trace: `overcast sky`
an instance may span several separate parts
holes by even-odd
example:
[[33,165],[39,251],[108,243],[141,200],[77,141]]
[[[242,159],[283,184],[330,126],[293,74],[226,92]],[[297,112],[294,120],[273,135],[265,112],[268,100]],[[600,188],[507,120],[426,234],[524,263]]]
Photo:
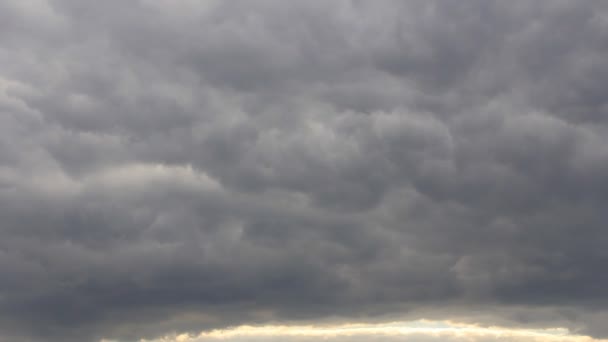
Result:
[[[456,0],[0,0],[0,342],[201,341],[313,341],[324,335],[338,342],[381,341],[590,341],[608,336],[608,0]],[[402,329],[387,328],[388,322],[405,322]]]

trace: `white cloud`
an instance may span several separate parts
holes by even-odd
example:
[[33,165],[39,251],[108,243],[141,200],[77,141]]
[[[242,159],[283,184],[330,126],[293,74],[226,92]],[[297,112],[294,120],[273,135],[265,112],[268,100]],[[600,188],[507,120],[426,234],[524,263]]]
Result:
[[414,321],[412,322],[399,322],[368,324],[310,325],[293,325],[241,326],[218,330],[203,332],[197,335],[187,334],[177,334],[152,340],[141,339],[141,342],[200,342],[223,341],[227,342],[256,341],[262,342],[287,341],[302,342],[324,340],[339,342],[364,341],[384,341],[388,342],[399,341],[433,342],[438,341],[463,342],[492,342],[496,341],[531,342],[597,342],[606,340],[594,339],[590,337],[572,334],[566,328],[523,329],[496,327],[486,327],[443,321]]

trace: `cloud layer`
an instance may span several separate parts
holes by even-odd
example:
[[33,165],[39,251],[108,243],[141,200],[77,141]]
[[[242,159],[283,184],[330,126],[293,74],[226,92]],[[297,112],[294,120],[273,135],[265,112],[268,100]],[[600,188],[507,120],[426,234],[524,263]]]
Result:
[[390,315],[472,321],[471,312],[484,312],[483,322],[530,326],[562,326],[596,336],[606,336],[608,237],[608,98],[604,95],[608,85],[608,3],[601,1],[407,1],[137,0],[0,0],[0,341],[93,341],[102,338],[131,339],[270,321],[358,320]]
[[320,340],[338,342],[357,342],[361,341],[388,342],[399,341],[422,342],[443,341],[454,342],[467,341],[482,342],[505,341],[534,342],[586,342],[601,341],[584,336],[569,334],[567,330],[561,329],[508,329],[497,327],[482,328],[477,326],[458,324],[447,322],[416,321],[407,323],[358,324],[320,326],[266,326],[262,327],[244,326],[206,332],[196,335],[183,334],[164,337],[153,341],[143,340],[141,342],[191,342],[224,341],[234,342],[247,341],[258,341],[262,342],[283,341],[306,342]]
[[142,340],[142,342],[176,342],[227,341],[231,342],[248,341],[285,341],[304,342],[320,340],[338,342],[353,342],[364,341],[385,342],[402,341],[421,342],[444,341],[452,342],[469,341],[479,342],[510,341],[533,342],[539,341],[548,342],[588,342],[599,341],[589,337],[569,334],[567,330],[561,329],[508,329],[497,327],[490,327],[484,328],[472,325],[456,324],[448,322],[415,321],[411,322],[395,322],[379,324],[359,324],[312,326],[284,326],[270,325],[262,327],[244,326],[206,332],[196,335],[183,334],[163,337],[154,341]]

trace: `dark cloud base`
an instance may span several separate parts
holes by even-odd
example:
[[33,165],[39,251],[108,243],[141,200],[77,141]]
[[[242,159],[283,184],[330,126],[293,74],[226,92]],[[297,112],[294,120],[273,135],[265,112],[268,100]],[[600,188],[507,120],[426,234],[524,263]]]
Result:
[[594,336],[606,336],[608,239],[608,131],[607,111],[608,7],[603,1],[290,1],[168,1],[8,0],[0,2],[0,332],[0,341],[91,341],[101,338],[138,338],[246,323],[338,318],[350,321],[394,314],[468,320],[472,310],[483,308],[487,321],[521,325],[560,324]]

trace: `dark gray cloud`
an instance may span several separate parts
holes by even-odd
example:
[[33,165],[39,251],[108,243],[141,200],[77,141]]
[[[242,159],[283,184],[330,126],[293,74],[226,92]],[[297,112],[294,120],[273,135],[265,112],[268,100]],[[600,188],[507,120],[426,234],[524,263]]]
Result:
[[142,0],[136,1],[0,0],[0,321],[1,341],[92,341],[102,337],[131,339],[245,323],[337,318],[351,320],[400,315],[472,321],[470,311],[483,310],[486,324],[559,325],[606,337],[608,241],[608,134],[607,109],[608,5],[601,1],[284,1]]

